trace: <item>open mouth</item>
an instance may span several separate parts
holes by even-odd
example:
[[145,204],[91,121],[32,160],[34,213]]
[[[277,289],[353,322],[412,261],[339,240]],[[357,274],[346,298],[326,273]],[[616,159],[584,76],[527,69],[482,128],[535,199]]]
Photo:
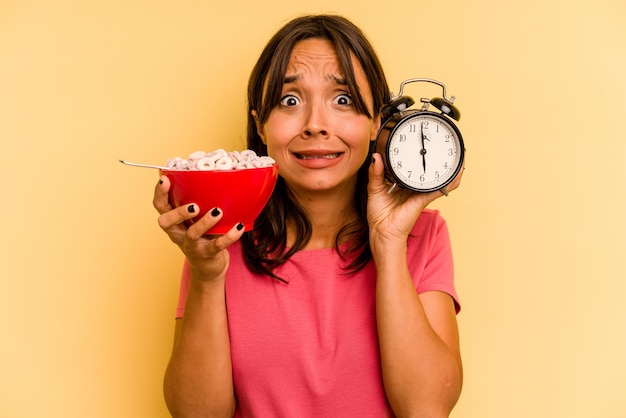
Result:
[[299,159],[304,160],[325,159],[332,159],[337,158],[342,154],[340,153],[336,153],[317,155],[304,154],[298,153],[294,153],[295,157]]

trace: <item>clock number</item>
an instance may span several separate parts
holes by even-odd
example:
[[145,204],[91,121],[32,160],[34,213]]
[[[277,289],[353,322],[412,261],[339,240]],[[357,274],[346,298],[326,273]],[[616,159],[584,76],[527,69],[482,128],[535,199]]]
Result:
[[454,154],[453,149],[451,148],[449,148],[448,152],[448,156],[453,156]]
[[403,168],[402,167],[402,161],[398,161],[396,167],[399,169]]
[[425,175],[423,174],[421,174],[419,179],[421,180],[419,181],[423,183],[425,180]]
[[444,136],[445,140],[445,142],[450,142],[450,135],[448,134]]
[[440,176],[439,172],[437,171],[435,171],[435,179],[438,180]]
[[409,132],[411,133],[415,133],[416,131],[416,125],[414,124],[410,124],[409,127]]
[[444,170],[447,170],[449,166],[448,167],[448,162],[444,162],[443,166]]
[[429,125],[429,121],[425,120],[423,121],[422,122],[422,128],[424,129],[428,129]]
[[399,149],[398,147],[394,147],[393,149],[393,153],[394,155],[398,155],[399,153]]
[[405,142],[406,140],[406,134],[400,134],[399,137],[399,142]]

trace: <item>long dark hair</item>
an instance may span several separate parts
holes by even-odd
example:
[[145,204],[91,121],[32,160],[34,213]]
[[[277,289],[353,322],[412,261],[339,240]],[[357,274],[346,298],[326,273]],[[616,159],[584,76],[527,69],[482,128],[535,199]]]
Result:
[[[279,103],[285,74],[293,48],[298,42],[308,39],[321,39],[330,41],[334,46],[357,112],[372,118],[376,117],[383,105],[389,101],[389,90],[381,64],[372,46],[362,31],[346,18],[335,15],[310,15],[299,17],[287,23],[269,41],[252,71],[248,86],[248,109],[247,146],[260,155],[267,155],[267,148],[258,134],[256,124],[251,112],[255,109],[260,125],[268,120],[270,113]],[[251,271],[280,279],[273,271],[306,245],[311,237],[311,223],[292,195],[283,178],[279,177],[276,187],[268,203],[256,221],[253,231],[244,234],[241,240],[245,262]],[[357,271],[366,265],[372,257],[369,242],[369,230],[366,216],[369,157],[358,170],[355,197],[355,209],[358,216],[357,220],[344,226],[338,233],[335,242],[335,248],[344,261],[349,253],[355,254],[353,260],[344,267],[347,272]],[[373,95],[373,114],[369,111],[357,85],[351,58],[352,53],[362,67]],[[287,221],[295,227],[296,235],[294,244],[287,249]],[[345,242],[349,245],[340,249],[339,244]]]

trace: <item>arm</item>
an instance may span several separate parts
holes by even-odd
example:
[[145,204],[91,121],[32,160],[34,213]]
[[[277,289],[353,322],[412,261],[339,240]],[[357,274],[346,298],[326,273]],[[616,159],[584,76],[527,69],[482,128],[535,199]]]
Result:
[[[444,293],[432,291],[417,295],[407,264],[407,239],[411,229],[423,209],[442,193],[416,194],[401,190],[388,194],[383,178],[383,164],[380,156],[375,153],[375,160],[370,170],[368,217],[370,228],[370,243],[377,273],[376,297],[377,319],[383,379],[386,395],[395,414],[401,417],[447,417],[457,401],[460,394],[462,382],[462,370],[455,307],[452,298]],[[448,189],[457,188],[460,177]]]
[[222,213],[208,213],[187,229],[184,225],[184,221],[193,217],[195,212],[189,210],[190,205],[174,209],[169,205],[167,195],[170,183],[164,175],[155,190],[154,205],[160,214],[159,225],[181,249],[189,262],[190,280],[184,316],[176,322],[173,351],[164,377],[164,392],[166,403],[173,417],[210,417],[233,416],[235,405],[225,299],[225,278],[230,259],[227,247],[240,238],[244,231],[234,227],[227,233],[218,237],[205,238],[202,234],[221,219]]
[[417,295],[406,265],[406,258],[402,259],[402,252],[398,251],[396,256],[391,256],[392,251],[385,251],[385,257],[375,257],[377,268],[377,285],[376,292],[377,322],[380,345],[383,380],[388,400],[397,416],[447,417],[457,401],[461,391],[462,371],[455,307],[452,298],[447,294],[434,291]]
[[205,284],[192,278],[186,304],[184,317],[176,321],[174,346],[164,378],[164,393],[166,403],[173,417],[206,417],[232,416],[235,406],[229,341],[224,293],[224,281],[220,280],[213,283]]

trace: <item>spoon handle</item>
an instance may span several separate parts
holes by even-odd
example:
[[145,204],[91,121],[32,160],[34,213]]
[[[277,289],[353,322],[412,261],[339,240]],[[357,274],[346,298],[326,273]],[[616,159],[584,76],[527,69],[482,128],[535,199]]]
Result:
[[124,164],[131,166],[139,167],[156,169],[165,170],[171,170],[170,168],[162,166],[143,164],[135,163],[123,160],[120,159],[119,161]]

